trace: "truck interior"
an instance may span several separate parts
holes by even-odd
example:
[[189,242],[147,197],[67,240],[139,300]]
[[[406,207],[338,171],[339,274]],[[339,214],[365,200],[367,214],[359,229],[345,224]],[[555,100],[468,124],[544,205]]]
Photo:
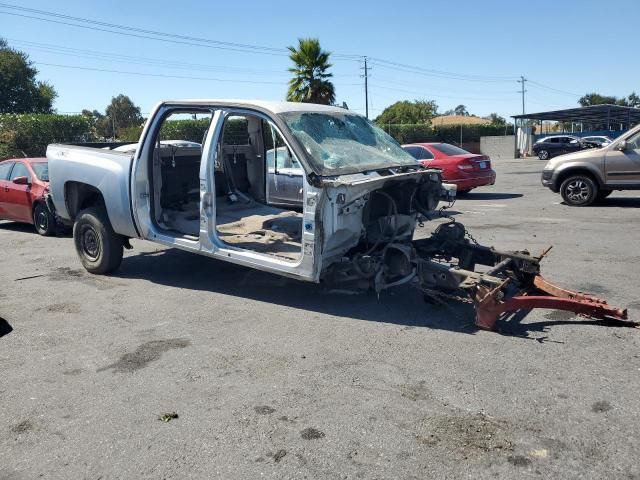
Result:
[[[298,261],[301,255],[302,213],[288,208],[282,208],[270,203],[267,158],[277,165],[279,155],[291,163],[293,156],[279,133],[269,122],[258,116],[249,114],[235,115],[225,117],[222,136],[217,146],[217,160],[215,165],[216,223],[218,238],[230,246],[276,257],[288,261]],[[176,236],[197,239],[200,233],[200,187],[199,176],[203,143],[212,118],[211,114],[205,115],[201,114],[174,114],[165,119],[157,139],[152,164],[154,219],[159,227]]]
[[[229,116],[225,119],[221,138],[217,147],[219,163],[215,165],[216,211],[216,227],[219,238],[225,243],[240,248],[274,256],[290,261],[296,261],[301,257],[302,214],[289,208],[281,208],[271,202],[270,184],[267,180],[269,173],[268,159],[277,158],[278,153],[288,149],[281,135],[269,122],[256,115],[244,114]],[[289,152],[282,157],[293,158],[293,154]]]

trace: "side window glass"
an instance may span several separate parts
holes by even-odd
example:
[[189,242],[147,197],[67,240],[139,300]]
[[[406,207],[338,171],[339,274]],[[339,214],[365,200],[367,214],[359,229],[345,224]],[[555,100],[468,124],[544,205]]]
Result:
[[269,123],[263,120],[262,124],[263,138],[267,168],[274,169],[290,168],[301,169],[301,165],[287,146],[284,140],[274,127]]
[[417,147],[409,146],[405,147],[404,146],[404,150],[416,159],[420,159],[420,157],[419,152]]
[[11,181],[18,177],[27,177],[30,181],[30,175],[28,170],[26,166],[22,163],[16,163],[11,173],[10,179]]
[[548,140],[550,141],[548,142],[553,143],[559,143],[559,139],[557,138],[552,138]]
[[[628,148],[635,150],[640,150],[640,133],[638,133],[633,136],[627,140],[627,142]],[[1,180],[1,176],[0,174],[0,178]]]
[[419,148],[419,159],[422,160],[429,160],[434,158],[432,153],[428,150],[425,148]]
[[11,162],[6,162],[8,163],[4,163],[0,164],[0,180],[7,180],[10,171],[12,166],[15,164]]

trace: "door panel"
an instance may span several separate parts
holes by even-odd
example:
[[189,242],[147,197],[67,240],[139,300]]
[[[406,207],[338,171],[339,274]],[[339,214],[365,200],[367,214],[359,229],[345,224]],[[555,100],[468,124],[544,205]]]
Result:
[[607,153],[605,159],[606,182],[612,184],[640,184],[640,149],[634,149],[630,146],[627,150],[623,151],[612,150]]
[[[294,157],[292,157],[286,147],[279,147],[276,149],[270,149],[266,151],[266,159],[268,170],[267,177],[268,199],[268,203],[273,204],[296,206],[302,206],[302,179],[303,171],[300,165]],[[277,174],[275,172],[275,168],[276,160],[278,165]]]
[[[26,165],[20,162],[16,162],[11,172],[9,179],[5,185],[5,206],[7,217],[16,221],[31,223],[32,202],[31,187],[31,174]],[[28,185],[20,185],[13,183],[13,179],[19,177],[26,177],[30,180]]]
[[282,174],[282,169],[278,169],[278,173],[276,175],[274,168],[269,168],[268,171],[267,198],[269,204],[282,204],[286,203],[287,195],[286,191],[287,189],[287,176]]
[[7,180],[14,164],[13,162],[5,162],[0,165],[0,219],[7,218],[6,207],[6,192],[8,188],[8,182]]

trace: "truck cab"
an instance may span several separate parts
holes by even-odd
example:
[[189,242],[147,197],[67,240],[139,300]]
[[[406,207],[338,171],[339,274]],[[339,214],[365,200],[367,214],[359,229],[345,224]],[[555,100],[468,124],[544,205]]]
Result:
[[[53,205],[60,219],[73,224],[76,249],[85,268],[94,273],[108,273],[118,267],[129,238],[137,238],[308,281],[319,281],[331,266],[342,262],[346,253],[358,250],[371,253],[389,243],[411,241],[419,210],[434,211],[442,195],[451,195],[443,188],[439,170],[423,168],[391,138],[361,115],[336,107],[296,103],[199,100],[163,102],[156,107],[145,126],[134,153],[55,145],[48,146]],[[188,138],[178,138],[193,143],[175,146],[176,132],[188,132]]]

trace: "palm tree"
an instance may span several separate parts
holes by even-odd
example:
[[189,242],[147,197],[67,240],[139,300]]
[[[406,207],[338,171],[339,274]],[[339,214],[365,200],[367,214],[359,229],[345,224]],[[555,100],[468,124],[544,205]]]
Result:
[[327,71],[332,65],[328,62],[330,53],[322,50],[318,39],[308,38],[300,38],[297,50],[293,45],[289,47],[291,61],[296,65],[288,70],[294,74],[289,83],[287,101],[326,104],[333,104],[335,100],[335,94],[334,85],[328,80],[333,75]]

